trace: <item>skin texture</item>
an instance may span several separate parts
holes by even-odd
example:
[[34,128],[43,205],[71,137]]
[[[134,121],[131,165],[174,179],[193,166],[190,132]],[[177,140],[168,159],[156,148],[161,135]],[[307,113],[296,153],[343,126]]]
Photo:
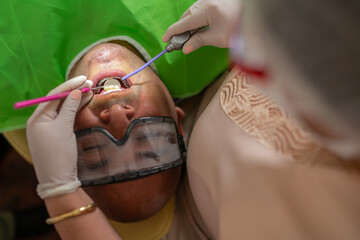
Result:
[[[104,128],[117,139],[122,138],[130,122],[135,119],[148,116],[169,116],[174,118],[178,125],[180,133],[183,133],[179,123],[184,114],[182,110],[175,106],[169,93],[165,86],[159,78],[151,69],[148,68],[129,78],[133,86],[127,89],[104,94],[95,94],[91,101],[77,113],[74,127],[75,131],[96,126],[100,126]],[[107,217],[120,222],[132,222],[148,218],[161,209],[171,197],[179,184],[182,169],[178,167],[163,172],[138,179],[124,182],[83,188],[103,211]],[[105,77],[120,77],[135,70],[145,63],[140,58],[123,46],[113,43],[104,43],[96,46],[86,53],[73,68],[69,77],[84,75],[96,85],[98,81]]]

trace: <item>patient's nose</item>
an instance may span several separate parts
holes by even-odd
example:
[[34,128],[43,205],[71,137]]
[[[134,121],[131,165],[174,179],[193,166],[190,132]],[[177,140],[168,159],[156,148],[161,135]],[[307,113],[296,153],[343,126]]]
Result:
[[109,108],[103,109],[100,114],[100,119],[104,125],[105,125],[107,130],[116,138],[118,139],[122,138],[128,126],[132,120],[135,112],[133,107],[128,105],[115,104]]

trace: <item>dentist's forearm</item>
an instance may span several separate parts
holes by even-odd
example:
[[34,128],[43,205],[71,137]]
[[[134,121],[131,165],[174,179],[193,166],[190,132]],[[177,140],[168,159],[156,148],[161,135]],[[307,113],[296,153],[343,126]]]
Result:
[[[86,239],[121,239],[120,237],[111,225],[108,220],[100,209],[96,207],[95,211],[68,218],[64,220],[54,224],[57,231],[62,239],[77,239],[81,240]],[[54,217],[88,205],[94,201],[84,192],[82,188],[78,188],[75,192],[45,199],[45,203],[49,213],[50,217]]]

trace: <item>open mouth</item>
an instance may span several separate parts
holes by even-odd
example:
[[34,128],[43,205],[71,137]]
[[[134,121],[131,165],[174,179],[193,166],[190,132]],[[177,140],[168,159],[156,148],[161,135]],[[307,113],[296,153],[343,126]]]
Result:
[[102,94],[109,93],[115,91],[120,91],[131,87],[131,83],[129,81],[125,80],[120,77],[107,77],[98,81],[96,87],[101,87],[103,88],[95,89],[93,90],[94,94]]

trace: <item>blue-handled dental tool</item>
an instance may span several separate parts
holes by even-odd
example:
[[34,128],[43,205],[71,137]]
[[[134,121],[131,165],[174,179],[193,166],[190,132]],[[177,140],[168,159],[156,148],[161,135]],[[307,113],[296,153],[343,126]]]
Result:
[[184,45],[192,36],[198,32],[203,31],[207,29],[207,25],[190,31],[184,32],[184,33],[172,36],[169,42],[163,51],[149,61],[138,69],[125,76],[120,79],[125,80],[128,78],[141,71],[167,52],[171,52],[175,50],[181,50]]
[[167,51],[166,49],[164,50],[159,54],[150,60],[142,66],[136,70],[125,76],[120,79],[125,80],[135,74],[141,71],[151,64],[153,62],[159,58],[160,56],[164,55]]
[[185,32],[171,37],[169,42],[165,48],[168,51],[166,52],[171,52],[174,50],[181,50],[186,42],[195,34],[198,32],[200,32],[205,31],[208,27],[209,26],[205,26]]

